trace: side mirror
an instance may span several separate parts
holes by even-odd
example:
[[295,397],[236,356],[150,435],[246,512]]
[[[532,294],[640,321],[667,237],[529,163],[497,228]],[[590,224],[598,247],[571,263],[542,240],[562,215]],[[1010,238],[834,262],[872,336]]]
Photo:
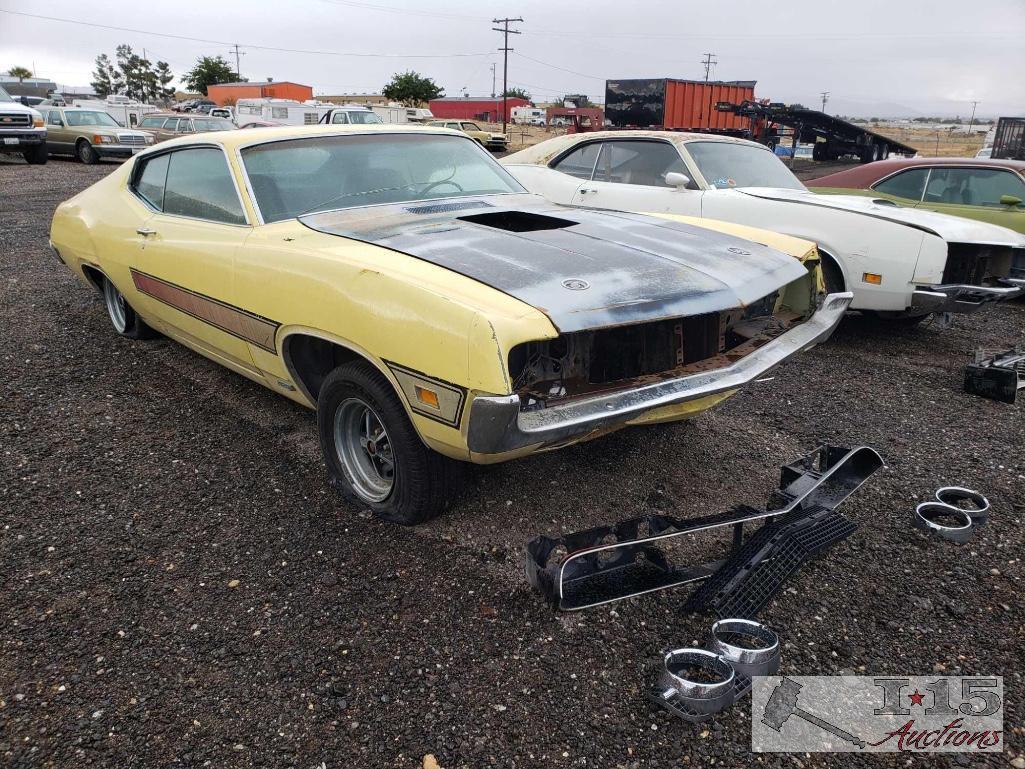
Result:
[[668,172],[664,178],[666,184],[677,189],[682,189],[686,188],[690,185],[691,181],[690,177],[685,174],[678,172]]
[[1017,206],[1022,203],[1022,199],[1016,196],[1012,195],[1002,195],[999,200],[1001,205],[1012,206]]

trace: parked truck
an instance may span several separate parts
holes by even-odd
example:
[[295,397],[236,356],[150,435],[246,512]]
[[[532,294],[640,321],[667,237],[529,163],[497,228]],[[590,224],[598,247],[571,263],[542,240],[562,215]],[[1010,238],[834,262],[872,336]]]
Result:
[[0,153],[21,155],[29,164],[46,164],[48,156],[46,142],[47,133],[42,115],[37,111],[14,100],[4,89],[0,86]]

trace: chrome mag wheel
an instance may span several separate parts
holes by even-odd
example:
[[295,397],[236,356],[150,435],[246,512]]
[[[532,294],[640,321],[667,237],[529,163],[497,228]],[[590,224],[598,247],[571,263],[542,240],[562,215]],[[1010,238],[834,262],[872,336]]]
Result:
[[103,281],[103,292],[106,306],[112,323],[117,331],[123,334],[127,328],[127,321],[126,304],[123,296],[108,278]]
[[369,502],[381,502],[389,496],[394,485],[395,462],[389,437],[382,422],[375,411],[360,398],[347,398],[340,403],[334,415],[334,446],[352,488],[360,497]]

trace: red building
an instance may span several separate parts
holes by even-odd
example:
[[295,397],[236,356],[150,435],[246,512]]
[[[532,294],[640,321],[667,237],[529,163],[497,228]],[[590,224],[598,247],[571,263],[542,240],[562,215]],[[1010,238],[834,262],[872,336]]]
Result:
[[[502,109],[504,100],[500,97],[443,97],[429,101],[429,108],[436,119],[463,119],[478,120],[484,122],[502,122],[503,118]],[[529,106],[530,102],[519,97],[509,97],[506,101],[510,114],[514,107]]]
[[274,98],[294,100],[302,102],[313,98],[313,90],[310,86],[287,81],[267,81],[257,82],[226,83],[208,86],[207,98],[222,106],[227,103],[235,104],[238,99],[249,98]]

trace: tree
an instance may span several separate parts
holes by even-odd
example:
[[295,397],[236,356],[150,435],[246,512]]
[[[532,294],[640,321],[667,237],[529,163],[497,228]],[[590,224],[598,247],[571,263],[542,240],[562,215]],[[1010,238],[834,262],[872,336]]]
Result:
[[382,90],[382,95],[391,100],[397,101],[406,106],[416,106],[444,95],[444,90],[431,79],[412,71],[394,75],[392,79]]
[[137,55],[130,46],[122,44],[116,47],[114,63],[105,53],[96,57],[96,67],[91,85],[99,96],[124,95],[139,101],[165,100],[174,95],[174,88],[169,86],[174,77],[167,63],[158,61],[155,65],[150,61]]
[[182,81],[189,90],[207,95],[209,86],[223,83],[238,82],[247,82],[244,78],[240,80],[234,70],[222,56],[212,57],[205,56],[199,58],[193,68],[182,77]]
[[19,79],[19,83],[24,81],[25,78],[32,77],[32,71],[25,67],[21,66],[14,66],[8,70],[7,74],[12,77],[16,77]]
[[505,91],[502,95],[511,98],[519,98],[532,103],[532,96],[522,88],[514,87]]

